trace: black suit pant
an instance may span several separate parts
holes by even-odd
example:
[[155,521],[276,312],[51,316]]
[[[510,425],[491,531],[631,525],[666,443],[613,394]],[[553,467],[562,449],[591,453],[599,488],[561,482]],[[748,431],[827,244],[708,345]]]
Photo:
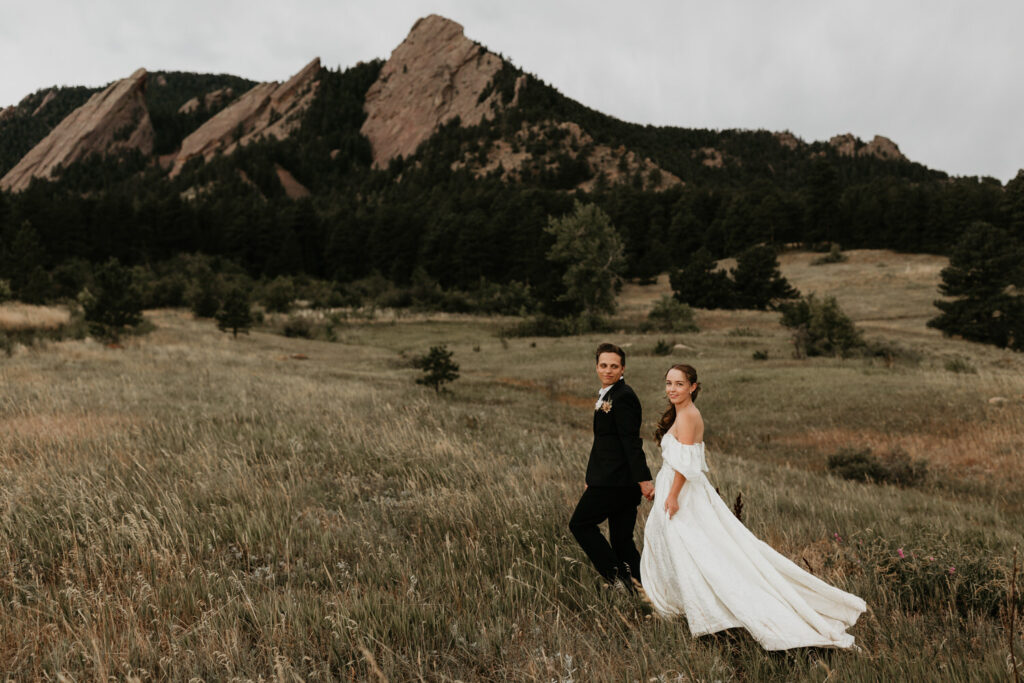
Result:
[[[620,579],[632,589],[631,577],[640,580],[640,555],[633,541],[633,533],[637,515],[637,509],[642,496],[639,484],[624,486],[590,486],[584,491],[569,522],[569,528],[599,573],[610,582]],[[600,532],[598,525],[607,519],[609,527],[609,541]]]

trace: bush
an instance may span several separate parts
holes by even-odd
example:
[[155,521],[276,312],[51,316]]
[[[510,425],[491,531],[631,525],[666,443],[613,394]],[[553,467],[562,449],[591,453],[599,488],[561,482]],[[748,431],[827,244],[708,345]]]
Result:
[[882,359],[891,368],[897,361],[915,365],[919,364],[922,358],[922,353],[916,350],[891,340],[881,339],[875,339],[865,343],[863,351],[867,357]]
[[13,295],[10,285],[10,281],[0,279],[0,303],[2,303],[12,299]]
[[653,355],[664,356],[671,354],[674,347],[674,343],[660,339],[659,339],[652,351]]
[[870,448],[858,449],[848,448],[842,449],[828,458],[828,469],[830,473],[843,478],[882,484],[891,484],[903,487],[917,486],[923,483],[927,476],[927,462],[920,459],[913,461],[905,451],[896,447],[884,459],[873,455]]
[[846,255],[842,253],[840,244],[832,242],[827,255],[814,259],[811,263],[811,265],[823,265],[842,262],[848,260]]
[[313,335],[313,324],[308,318],[293,315],[288,318],[283,327],[282,332],[286,337],[311,339]]
[[947,360],[944,365],[945,369],[951,372],[963,374],[976,374],[977,370],[967,359],[959,356]]
[[794,330],[793,341],[796,357],[828,355],[845,357],[855,350],[863,348],[865,344],[860,332],[849,317],[841,310],[835,298],[828,295],[821,301],[812,294],[798,301],[785,303],[780,306],[782,314],[781,325]]
[[666,332],[696,332],[700,330],[694,320],[693,309],[688,305],[677,300],[670,296],[663,296],[654,305],[649,313],[644,328]]
[[769,359],[769,354],[767,350],[757,350],[753,352],[752,357],[753,360],[758,360],[760,361]]
[[296,288],[291,278],[280,276],[264,286],[261,296],[261,300],[268,311],[285,313],[289,312],[296,297]]

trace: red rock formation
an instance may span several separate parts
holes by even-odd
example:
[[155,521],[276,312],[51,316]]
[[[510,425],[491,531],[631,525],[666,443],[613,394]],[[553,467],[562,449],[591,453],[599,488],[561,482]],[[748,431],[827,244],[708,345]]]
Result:
[[33,178],[52,178],[55,170],[94,153],[105,154],[130,149],[138,149],[147,154],[153,150],[154,133],[144,98],[144,92],[147,74],[144,69],[139,69],[128,78],[115,82],[102,91],[95,94],[83,105],[70,114],[12,168],[0,181],[0,188],[16,192],[25,189]]
[[230,154],[240,145],[245,145],[262,136],[284,139],[301,124],[301,114],[312,101],[319,83],[317,79],[321,69],[320,61],[317,57],[283,85],[273,82],[258,84],[207,121],[183,140],[180,150],[175,158],[170,175],[175,177],[188,160],[198,156],[208,159],[218,153]]
[[492,104],[499,95],[493,92],[480,103],[479,97],[501,67],[503,60],[464,36],[462,25],[437,15],[431,15],[417,21],[406,38],[393,52],[383,67],[377,80],[367,91],[364,108],[368,116],[360,131],[371,141],[376,167],[384,166],[396,156],[408,156],[442,124],[458,116],[463,125],[472,126],[493,116]]

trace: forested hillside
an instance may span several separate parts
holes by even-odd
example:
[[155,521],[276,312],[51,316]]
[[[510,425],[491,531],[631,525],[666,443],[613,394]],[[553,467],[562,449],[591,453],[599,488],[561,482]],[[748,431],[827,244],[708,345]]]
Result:
[[[497,91],[492,119],[467,127],[456,119],[440,127],[412,156],[392,159],[386,168],[374,169],[371,143],[362,134],[365,95],[383,67],[377,60],[343,70],[321,69],[315,100],[302,114],[301,126],[286,139],[263,139],[209,159],[194,158],[173,179],[155,158],[175,152],[184,137],[254,84],[238,77],[175,73],[150,73],[145,98],[156,135],[154,155],[95,156],[65,168],[56,182],[36,181],[20,194],[0,193],[0,279],[8,279],[16,295],[33,301],[71,295],[88,281],[91,265],[115,257],[125,264],[154,266],[180,254],[203,253],[239,267],[253,277],[304,274],[343,283],[378,275],[397,284],[408,284],[417,270],[446,288],[473,289],[483,283],[528,283],[539,302],[553,302],[562,288],[559,269],[545,259],[551,240],[543,230],[549,216],[567,213],[576,199],[596,204],[609,214],[626,245],[627,276],[649,277],[677,265],[702,246],[720,259],[758,242],[773,245],[839,243],[847,247],[945,253],[967,225],[979,220],[1023,234],[1024,177],[1004,185],[991,178],[953,178],[908,160],[867,154],[860,140],[850,150],[825,142],[805,143],[788,134],[746,130],[702,130],[629,124],[588,108],[505,61],[478,101]],[[0,160],[5,168],[93,91],[66,87],[34,117],[29,112],[46,93],[32,95],[0,123]],[[311,193],[307,198],[289,199],[281,183],[286,172]],[[596,162],[600,154],[618,162],[612,166]]]

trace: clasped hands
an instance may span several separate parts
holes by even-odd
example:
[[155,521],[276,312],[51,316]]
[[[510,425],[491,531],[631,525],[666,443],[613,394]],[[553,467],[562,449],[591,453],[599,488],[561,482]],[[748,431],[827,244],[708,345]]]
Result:
[[649,501],[653,502],[654,499],[655,489],[654,485],[652,481],[648,480],[648,481],[641,482],[639,483],[643,497]]

